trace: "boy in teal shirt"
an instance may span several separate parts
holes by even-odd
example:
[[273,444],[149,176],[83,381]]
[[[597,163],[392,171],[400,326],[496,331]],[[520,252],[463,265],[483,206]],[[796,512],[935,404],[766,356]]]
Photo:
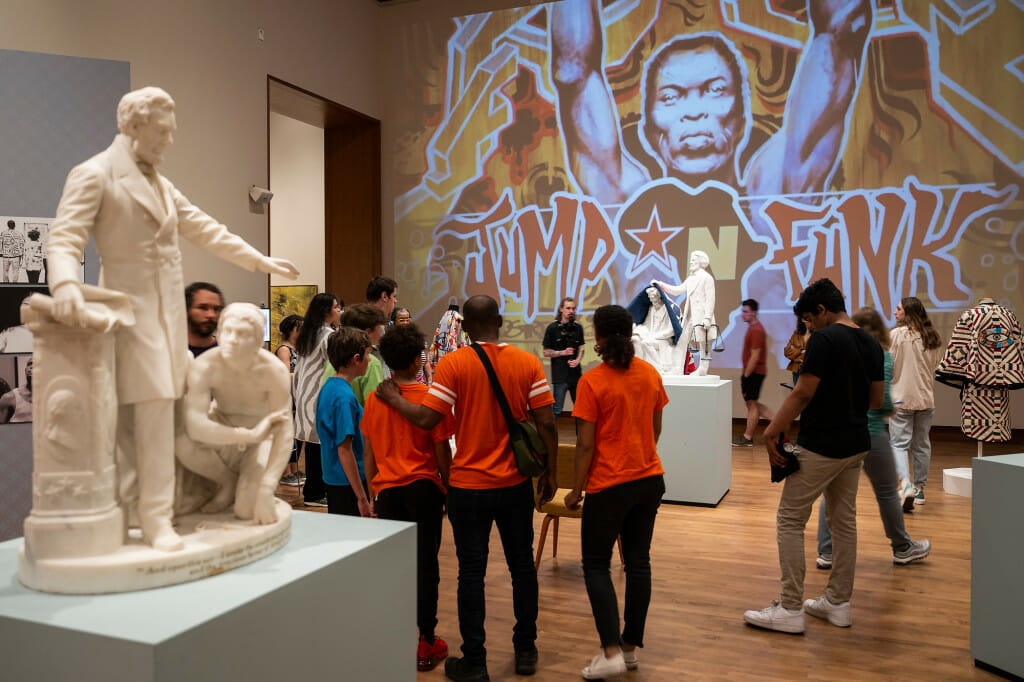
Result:
[[337,368],[335,374],[324,383],[318,397],[316,409],[316,424],[321,446],[321,460],[324,480],[327,489],[328,513],[367,517],[372,516],[372,507],[366,492],[363,458],[363,439],[359,428],[363,410],[353,390],[353,383],[364,376],[370,363],[372,346],[368,335],[363,331],[349,327],[342,327],[328,338],[327,353],[331,364]]

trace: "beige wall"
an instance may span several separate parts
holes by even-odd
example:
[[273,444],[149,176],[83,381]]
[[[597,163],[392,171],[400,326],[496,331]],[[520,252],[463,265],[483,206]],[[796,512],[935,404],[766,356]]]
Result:
[[[319,291],[326,291],[325,266],[322,250],[310,246],[324,244],[325,231],[324,176],[324,130],[279,114],[270,113],[270,188],[274,192],[270,224],[270,252],[275,256],[291,260],[302,273],[296,284],[316,284]],[[272,275],[269,282],[274,286],[293,283],[280,276]]]
[[[249,211],[248,189],[251,184],[268,186],[267,74],[272,75],[368,115],[380,118],[380,85],[370,56],[376,52],[382,11],[373,0],[175,0],[166,3],[149,0],[4,0],[0,5],[0,45],[7,49],[126,61],[131,63],[132,88],[158,84],[176,99],[179,131],[162,170],[192,201],[263,251],[268,248],[268,215]],[[247,273],[185,245],[185,280],[202,279],[219,283],[230,300],[267,301],[268,277],[259,273]],[[257,29],[263,27],[265,40],[257,40]]]

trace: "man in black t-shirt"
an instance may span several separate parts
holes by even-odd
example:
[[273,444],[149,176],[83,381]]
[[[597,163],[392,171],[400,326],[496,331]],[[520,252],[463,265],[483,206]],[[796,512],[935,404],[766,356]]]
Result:
[[551,381],[555,402],[553,406],[554,417],[557,419],[562,410],[567,390],[575,403],[577,383],[581,375],[581,364],[584,352],[584,339],[582,327],[575,322],[576,301],[572,298],[566,296],[561,302],[557,311],[556,320],[547,327],[542,344],[544,357],[551,358]]
[[[870,448],[866,411],[882,406],[884,388],[883,351],[876,340],[849,320],[841,293],[829,279],[821,279],[811,284],[799,298],[793,310],[812,331],[797,384],[764,432],[770,462],[781,467],[786,461],[776,442],[799,414],[801,424],[795,452],[801,468],[786,478],[777,513],[777,536],[782,577],[782,597],[764,610],[746,612],[743,617],[748,624],[784,632],[803,633],[805,612],[843,628],[851,624],[850,602],[856,558],[856,496],[862,459]],[[804,551],[804,530],[814,502],[824,493],[826,501],[826,515],[833,534],[833,567],[823,596],[803,601],[803,588],[806,566]]]

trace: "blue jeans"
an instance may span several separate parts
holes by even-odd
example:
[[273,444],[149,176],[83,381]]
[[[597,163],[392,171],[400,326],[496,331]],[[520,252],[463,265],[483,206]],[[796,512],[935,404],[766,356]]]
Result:
[[[585,583],[602,648],[623,643],[642,647],[646,618],[651,597],[651,578],[650,551],[656,515],[665,489],[663,477],[659,475],[623,483],[586,496],[582,514],[581,543]],[[610,576],[610,559],[616,539],[620,534],[626,573],[625,599],[623,617],[624,627],[620,635],[618,605],[613,583]]]
[[[890,418],[891,443],[896,465],[897,474],[900,479],[911,480],[916,487],[923,488],[927,482],[931,451],[929,435],[934,413],[934,408],[922,410],[908,410],[898,409]],[[908,450],[913,462],[913,476],[912,480],[908,467]]]
[[[871,435],[871,448],[864,460],[863,467],[872,485],[885,531],[894,552],[907,550],[912,541],[905,529],[904,516],[899,495],[899,485],[890,445],[888,432],[883,432]],[[826,504],[823,496],[820,504],[817,537],[819,554],[832,554],[832,539],[826,516]]]
[[563,409],[564,401],[566,393],[569,392],[575,404],[576,397],[576,388],[577,384],[574,382],[572,383],[556,383],[552,384],[553,396],[555,401],[552,407],[554,416],[557,419]]
[[537,636],[538,596],[538,582],[533,560],[533,520],[534,502],[532,482],[528,480],[511,487],[481,490],[450,487],[448,493],[448,515],[451,523],[459,566],[457,597],[460,632],[463,640],[462,651],[467,663],[486,664],[485,633],[484,625],[486,613],[484,583],[488,558],[489,540],[492,524],[497,526],[512,581],[513,608],[516,621],[513,631],[513,646],[516,651],[532,650]]

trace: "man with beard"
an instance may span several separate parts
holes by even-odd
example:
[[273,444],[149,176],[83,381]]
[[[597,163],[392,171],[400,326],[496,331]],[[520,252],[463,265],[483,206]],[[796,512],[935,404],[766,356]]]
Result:
[[224,307],[224,303],[222,293],[216,285],[205,282],[194,282],[185,289],[188,335],[188,347],[194,357],[198,357],[203,353],[217,346],[217,340],[215,334],[218,325],[220,314]]
[[585,349],[584,342],[583,329],[575,320],[576,301],[572,298],[567,296],[561,302],[557,312],[556,321],[547,326],[542,344],[544,357],[551,358],[551,380],[554,397],[553,413],[556,420],[562,410],[567,390],[575,403],[577,384],[582,372],[580,367]]

